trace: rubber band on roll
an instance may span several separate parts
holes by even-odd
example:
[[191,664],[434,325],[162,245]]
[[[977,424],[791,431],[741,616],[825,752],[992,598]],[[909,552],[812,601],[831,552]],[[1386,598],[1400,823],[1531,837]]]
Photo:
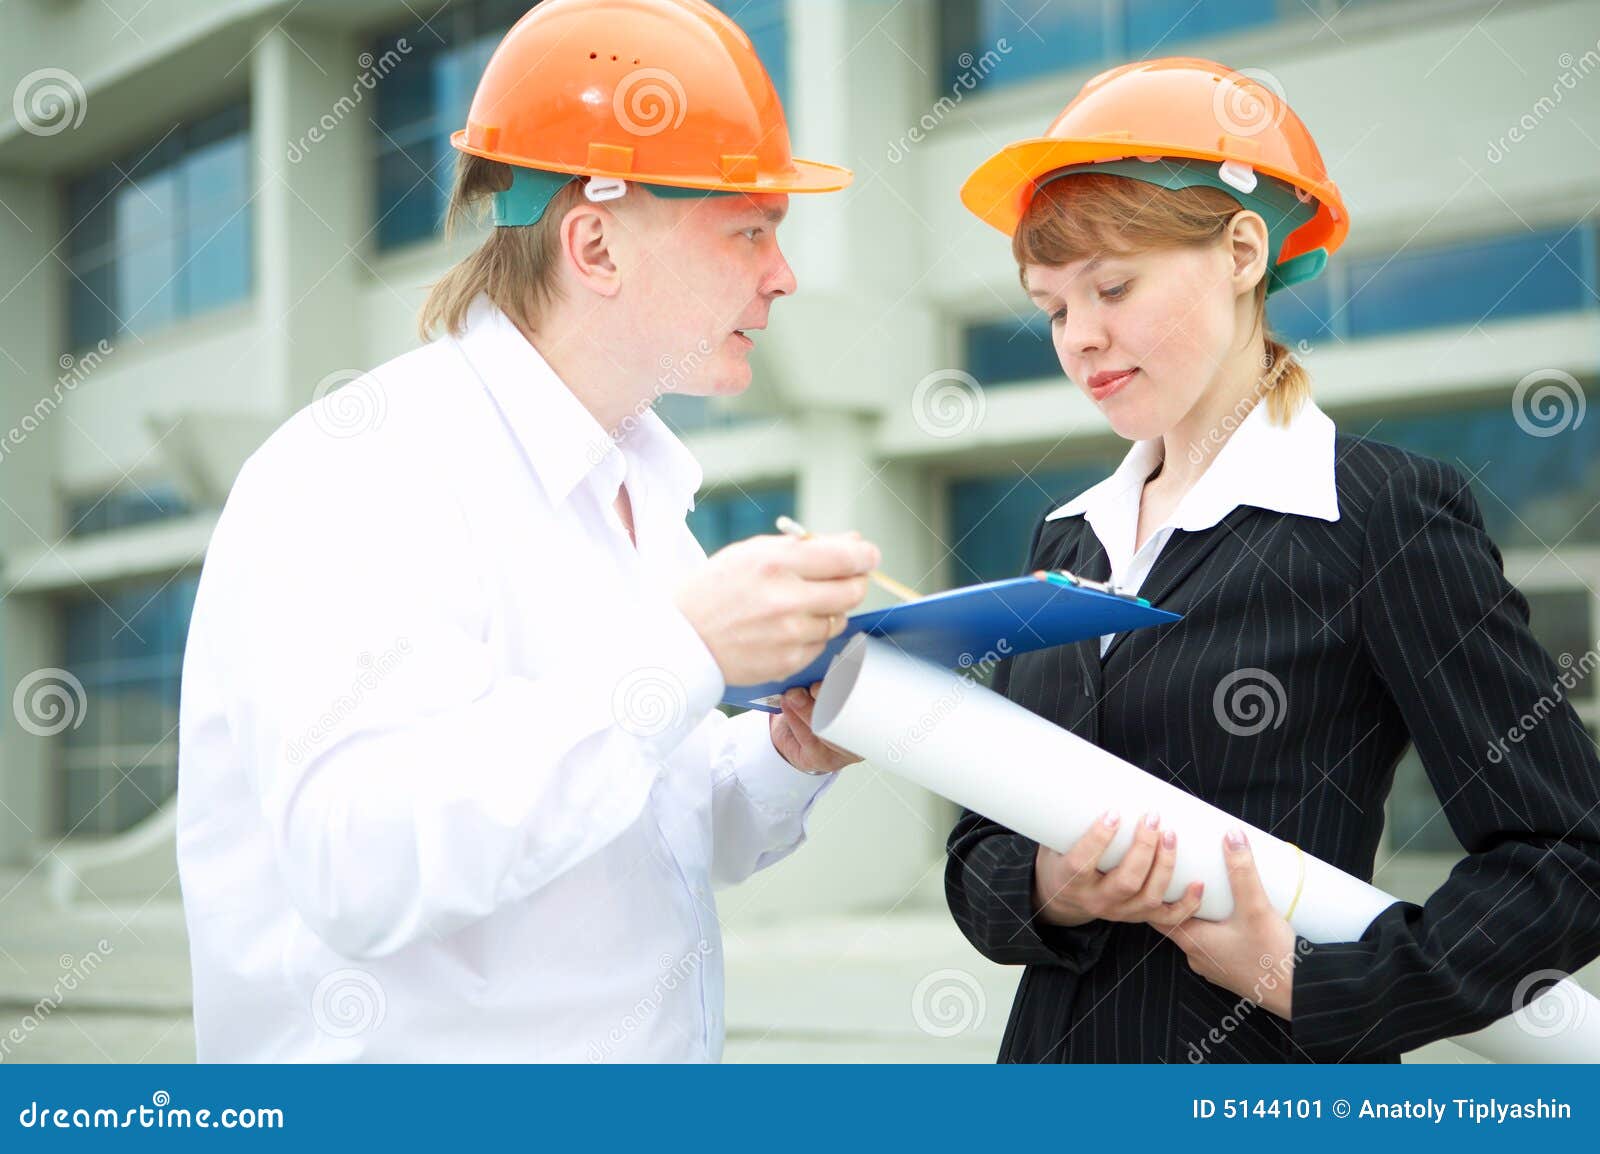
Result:
[[1283,916],[1287,920],[1291,920],[1304,890],[1306,878],[1306,867],[1304,851],[1297,845],[1290,843],[1295,849],[1298,874],[1295,892]]

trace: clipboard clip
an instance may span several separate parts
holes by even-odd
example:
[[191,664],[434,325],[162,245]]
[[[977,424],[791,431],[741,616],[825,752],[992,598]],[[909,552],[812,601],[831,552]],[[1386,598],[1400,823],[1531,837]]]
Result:
[[1150,602],[1143,598],[1108,581],[1104,582],[1081,577],[1066,569],[1036,571],[1035,576],[1053,583],[1092,590],[1148,606]]

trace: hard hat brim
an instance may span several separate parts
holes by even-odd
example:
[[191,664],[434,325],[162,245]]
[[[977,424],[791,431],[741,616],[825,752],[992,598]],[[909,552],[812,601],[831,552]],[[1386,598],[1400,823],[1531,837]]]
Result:
[[466,130],[456,130],[449,141],[458,151],[519,167],[568,173],[574,176],[593,176],[635,181],[641,183],[707,191],[743,192],[754,194],[802,194],[841,191],[853,182],[854,174],[850,169],[825,163],[795,158],[790,171],[758,174],[754,181],[729,181],[716,177],[695,178],[678,174],[656,174],[645,172],[623,172],[587,167],[556,166],[536,159],[473,147],[468,144]]
[[[1035,183],[1049,172],[1076,164],[1136,156],[1156,156],[1221,161],[1230,159],[1222,153],[1174,148],[1170,143],[1130,140],[1064,140],[1053,138],[1036,138],[1011,144],[990,157],[969,176],[959,192],[963,205],[981,220],[1009,237],[1014,236],[1034,193]],[[1257,163],[1258,171],[1284,181],[1316,197],[1318,205],[1317,215],[1286,242],[1282,260],[1316,248],[1337,249],[1349,230],[1348,218],[1329,209],[1332,190],[1309,185],[1297,174]]]

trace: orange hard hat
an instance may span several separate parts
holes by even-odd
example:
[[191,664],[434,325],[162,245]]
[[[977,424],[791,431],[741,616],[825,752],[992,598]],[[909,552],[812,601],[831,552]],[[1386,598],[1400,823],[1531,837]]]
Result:
[[489,60],[472,101],[466,128],[453,133],[451,143],[461,151],[524,168],[687,189],[757,193],[804,193],[840,190],[854,179],[849,169],[793,158],[786,119],[778,95],[748,36],[725,14],[705,0],[543,0],[512,27]]
[[1205,59],[1173,57],[1136,62],[1108,70],[1088,81],[1041,137],[1013,143],[990,158],[970,176],[961,190],[962,201],[972,213],[1009,236],[1014,235],[1042,178],[1069,166],[1134,157],[1216,161],[1230,184],[1240,176],[1252,184],[1251,172],[1280,179],[1317,204],[1315,214],[1285,239],[1279,262],[1319,249],[1332,253],[1343,243],[1350,226],[1345,206],[1308,129],[1277,92],[1254,76]]

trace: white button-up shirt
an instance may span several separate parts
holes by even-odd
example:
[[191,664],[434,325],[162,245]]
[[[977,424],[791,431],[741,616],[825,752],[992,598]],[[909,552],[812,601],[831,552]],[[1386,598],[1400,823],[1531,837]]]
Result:
[[[1164,458],[1161,438],[1135,442],[1114,474],[1047,515],[1046,521],[1083,514],[1111,562],[1110,582],[1127,592],[1138,593],[1174,530],[1197,532],[1213,528],[1239,506],[1249,506],[1337,522],[1339,515],[1336,492],[1334,423],[1308,398],[1286,427],[1272,424],[1266,403],[1257,403],[1221,445],[1197,444],[1191,451],[1216,454],[1212,462],[1165,520],[1138,549],[1135,545],[1144,484]],[[1100,637],[1101,656],[1107,652],[1115,633]]]
[[[765,713],[728,718],[713,708],[726,688],[710,652],[670,599],[673,588],[706,557],[684,523],[702,474],[687,450],[648,408],[611,438],[502,313],[480,299],[464,332],[397,358],[292,416],[244,465],[217,525],[200,581],[183,669],[177,850],[193,961],[195,1023],[200,1060],[718,1060],[723,1045],[723,963],[712,887],[734,883],[789,853],[803,838],[806,811],[830,778],[799,773],[773,749]],[[632,506],[637,549],[613,509],[625,481]]]

